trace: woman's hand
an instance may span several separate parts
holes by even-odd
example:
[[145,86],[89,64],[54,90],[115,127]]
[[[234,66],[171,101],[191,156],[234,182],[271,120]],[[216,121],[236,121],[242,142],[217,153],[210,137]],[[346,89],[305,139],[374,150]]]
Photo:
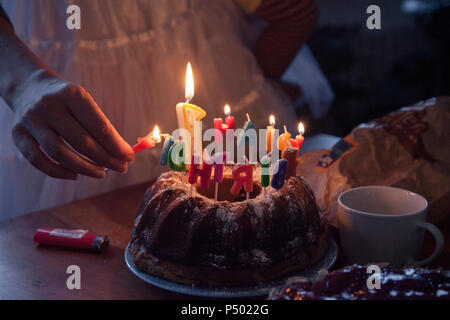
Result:
[[64,82],[48,70],[40,70],[33,73],[15,89],[14,97],[10,104],[16,115],[15,123],[12,134],[15,143],[26,159],[34,166],[51,177],[65,179],[75,179],[80,174],[96,178],[102,178],[106,175],[104,167],[120,172],[126,172],[128,163],[134,160],[134,153],[132,149],[121,137],[86,90],[79,86]]

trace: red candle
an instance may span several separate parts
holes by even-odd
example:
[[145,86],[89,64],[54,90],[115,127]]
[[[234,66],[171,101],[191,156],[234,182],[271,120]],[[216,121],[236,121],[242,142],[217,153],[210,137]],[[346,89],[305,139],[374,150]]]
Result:
[[290,146],[290,147],[297,148],[298,148],[297,140],[293,139],[291,139],[289,140]]
[[157,143],[161,142],[161,138],[160,131],[158,126],[155,126],[154,130],[144,137],[138,138],[138,143],[132,147],[135,153],[138,153],[146,149],[155,147]]
[[223,142],[223,135],[225,135],[226,125],[223,124],[223,122],[222,118],[216,118],[214,119],[215,137],[215,142],[218,144],[222,144]]
[[139,142],[133,146],[133,149],[136,154],[146,149],[155,147],[156,143],[155,142],[153,139],[139,138],[138,139]]
[[234,182],[231,188],[231,193],[235,195],[239,193],[243,185],[245,192],[249,193],[253,191],[253,166],[250,164],[237,164],[232,171],[233,179],[234,177]]
[[233,116],[230,115],[231,112],[229,104],[224,107],[224,111],[226,116],[225,121],[226,129],[234,129],[234,124],[235,120]]
[[304,138],[303,133],[304,135],[305,130],[304,126],[302,122],[300,122],[298,126],[299,135],[296,136],[296,141],[298,150],[300,151],[303,143],[304,142]]
[[209,186],[212,171],[212,167],[211,163],[207,163],[206,161],[202,161],[200,156],[193,155],[190,167],[188,179],[189,184],[196,184],[199,176],[200,176],[200,188],[208,188]]
[[214,178],[215,182],[220,183],[222,182],[223,178],[224,166],[226,162],[230,157],[230,154],[227,152],[222,152],[217,154],[213,156],[214,168]]

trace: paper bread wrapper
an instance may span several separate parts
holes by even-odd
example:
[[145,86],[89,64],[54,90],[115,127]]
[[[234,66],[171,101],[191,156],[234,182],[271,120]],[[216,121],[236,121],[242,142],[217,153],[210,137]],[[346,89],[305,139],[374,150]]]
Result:
[[437,224],[444,222],[450,216],[450,97],[439,97],[420,102],[412,106],[402,108],[383,117],[358,126],[347,136],[340,141],[330,150],[320,150],[307,153],[299,159],[298,174],[304,177],[313,189],[323,216],[336,227],[337,199],[341,192],[358,186],[377,185],[392,186],[406,189],[420,194],[426,198],[429,203],[428,214],[428,221]]

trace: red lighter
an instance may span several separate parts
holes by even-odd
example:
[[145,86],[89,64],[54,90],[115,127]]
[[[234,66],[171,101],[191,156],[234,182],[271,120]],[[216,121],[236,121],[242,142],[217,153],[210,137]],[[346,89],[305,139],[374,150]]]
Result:
[[33,238],[34,241],[40,244],[55,246],[67,247],[93,250],[98,252],[102,252],[107,247],[109,243],[109,239],[105,236],[100,236],[93,233],[90,233],[86,230],[74,230],[43,228],[39,228],[36,232]]

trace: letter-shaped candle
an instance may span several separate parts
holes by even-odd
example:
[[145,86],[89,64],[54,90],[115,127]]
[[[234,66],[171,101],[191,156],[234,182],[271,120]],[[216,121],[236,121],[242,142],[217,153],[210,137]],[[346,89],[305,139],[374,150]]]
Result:
[[188,181],[190,185],[196,184],[199,176],[200,176],[200,188],[207,188],[209,187],[212,170],[212,165],[204,161],[202,162],[200,156],[193,155],[191,163],[189,172]]
[[231,155],[227,152],[222,152],[218,153],[213,156],[214,174],[214,178],[215,182],[220,183],[222,182],[223,178],[224,167],[225,163],[229,160],[230,156]]
[[278,190],[282,188],[284,184],[285,180],[288,161],[285,159],[281,159],[279,160],[278,160],[274,167],[274,173],[272,178],[271,185],[274,188]]
[[269,186],[270,184],[270,160],[268,156],[266,155],[261,158],[261,186],[264,187],[264,188]]
[[214,121],[214,128],[216,129],[215,134],[215,141],[218,145],[223,143],[223,137],[226,133],[227,128],[228,129],[234,129],[234,121],[235,123],[234,117],[230,115],[231,111],[230,112],[230,107],[229,105],[225,105],[224,110],[224,112],[226,116],[225,120],[225,124],[223,124],[223,122],[222,118],[215,118]]
[[288,179],[293,176],[297,176],[297,165],[298,161],[297,158],[299,153],[299,149],[298,148],[288,147],[287,149],[286,147],[282,153],[282,158],[287,160],[288,161],[286,173],[286,179]]
[[160,164],[161,166],[165,166],[168,162],[169,151],[173,144],[174,144],[174,140],[169,134],[165,139],[162,151],[160,158]]
[[234,182],[231,188],[231,193],[237,195],[240,191],[243,185],[245,192],[249,193],[253,191],[253,166],[250,164],[237,164],[232,171],[233,179],[234,177]]
[[254,126],[248,114],[248,113],[246,114],[247,120],[244,125],[243,130],[240,134],[237,139],[237,145],[238,147],[242,145],[245,141],[249,141],[249,140],[248,136],[245,135],[246,131],[250,129],[254,129]]
[[170,169],[174,170],[175,171],[181,172],[186,170],[185,158],[184,155],[185,143],[183,140],[181,143],[175,144],[169,149],[168,158],[169,165]]
[[180,129],[184,129],[190,132],[190,139],[187,139],[187,137],[183,137],[187,144],[187,152],[185,152],[185,159],[190,159],[190,153],[192,153],[192,148],[198,152],[200,152],[203,150],[202,145],[202,136],[199,121],[206,116],[206,112],[199,107],[188,103],[193,98],[194,94],[194,83],[191,65],[189,62],[187,66],[186,77],[186,92],[185,90],[186,103],[178,103],[176,108],[178,123]]
[[278,148],[281,152],[282,151],[286,148],[289,147],[289,141],[291,137],[291,135],[287,130],[286,126],[284,126],[284,133],[279,136],[278,141]]

